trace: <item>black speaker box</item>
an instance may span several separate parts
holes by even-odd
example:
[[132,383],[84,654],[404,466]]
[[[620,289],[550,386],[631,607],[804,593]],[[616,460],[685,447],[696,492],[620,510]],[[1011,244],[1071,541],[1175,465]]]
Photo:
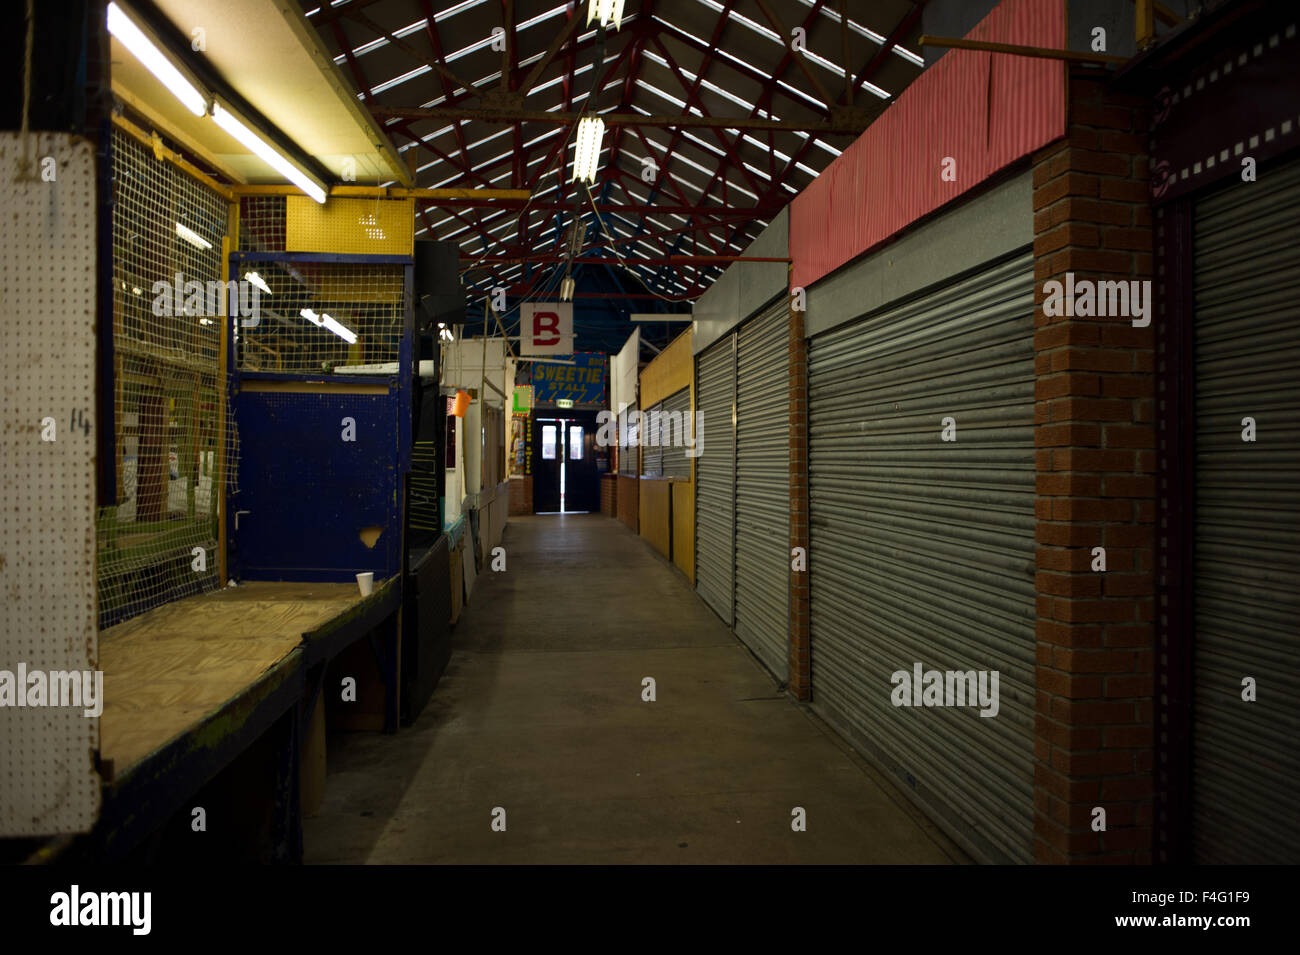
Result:
[[460,247],[452,241],[416,240],[415,245],[413,289],[416,309],[416,326],[418,331],[436,330],[439,323],[450,325],[463,325],[465,321],[465,295],[459,276]]

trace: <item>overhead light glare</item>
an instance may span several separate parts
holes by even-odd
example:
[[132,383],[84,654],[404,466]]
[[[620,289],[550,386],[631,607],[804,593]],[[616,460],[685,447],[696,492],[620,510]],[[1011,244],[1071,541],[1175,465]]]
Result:
[[296,166],[218,102],[213,105],[213,120],[233,137],[273,168],[279,172],[316,202],[324,204],[326,196],[324,188]]
[[109,2],[107,10],[107,25],[110,33],[117,38],[193,115],[202,116],[207,112],[207,98],[190,82],[161,50],[153,43],[116,2]]

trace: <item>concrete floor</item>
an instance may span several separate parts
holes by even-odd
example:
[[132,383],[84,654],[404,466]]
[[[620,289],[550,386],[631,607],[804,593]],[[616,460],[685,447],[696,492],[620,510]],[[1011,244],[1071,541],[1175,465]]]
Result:
[[[304,822],[307,863],[944,863],[969,861],[955,845],[807,710],[776,689],[776,683],[697,596],[683,575],[619,522],[600,515],[513,517],[505,531],[508,571],[483,574],[454,631],[452,661],[417,724],[394,735],[337,733],[330,739],[325,800],[319,815]],[[657,681],[657,702],[642,702],[642,678]],[[806,809],[807,831],[791,831],[792,808]],[[506,809],[506,832],[490,828],[495,807]]]

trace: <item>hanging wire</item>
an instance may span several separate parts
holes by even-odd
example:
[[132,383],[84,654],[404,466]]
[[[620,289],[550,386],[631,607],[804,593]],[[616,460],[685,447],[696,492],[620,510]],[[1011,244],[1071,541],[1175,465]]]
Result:
[[615,238],[610,232],[596,206],[589,188],[585,184],[582,184],[593,213],[605,236],[610,242],[609,248],[625,269],[632,273],[651,294],[662,300],[673,303],[693,301],[691,296],[670,296],[653,290],[632,267],[618,249]]

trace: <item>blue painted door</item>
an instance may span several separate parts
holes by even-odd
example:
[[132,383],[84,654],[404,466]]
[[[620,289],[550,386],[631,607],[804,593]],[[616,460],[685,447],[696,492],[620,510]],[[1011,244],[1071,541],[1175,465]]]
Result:
[[392,387],[387,394],[308,393],[240,390],[234,403],[239,442],[237,489],[230,497],[228,511],[232,573],[243,580],[347,581],[364,571],[373,571],[380,580],[400,571],[402,476],[399,469],[398,392]]

